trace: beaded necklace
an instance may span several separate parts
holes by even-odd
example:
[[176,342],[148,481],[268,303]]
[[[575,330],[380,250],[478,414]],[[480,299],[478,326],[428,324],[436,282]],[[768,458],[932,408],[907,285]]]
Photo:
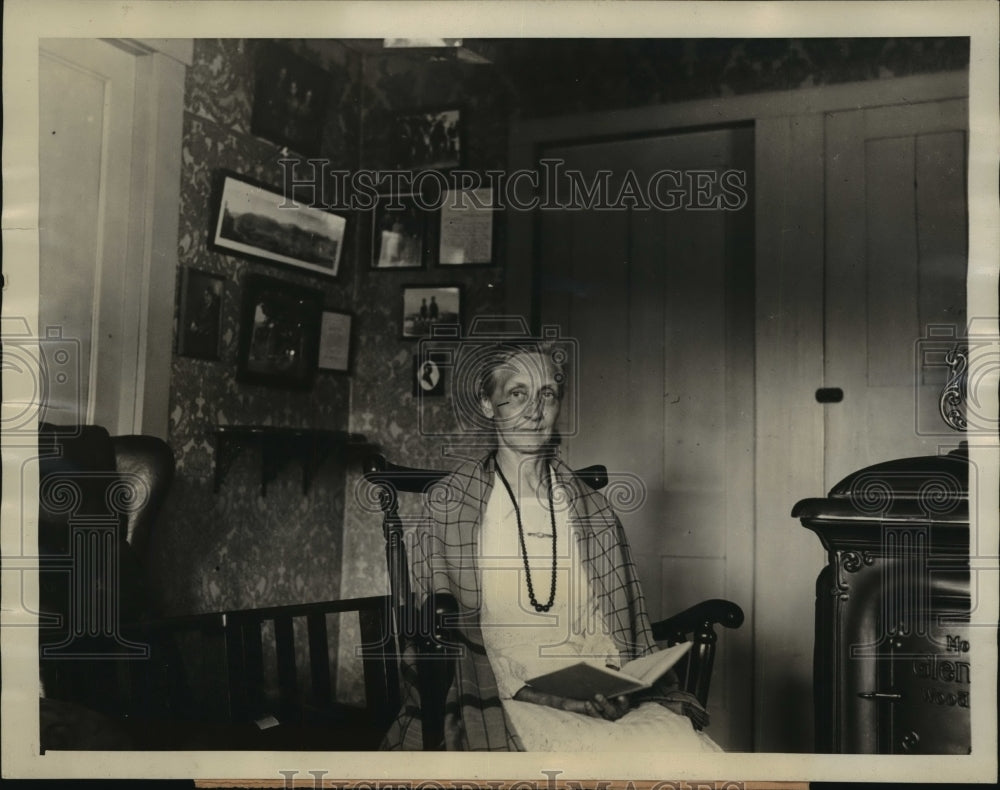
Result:
[[547,488],[549,508],[552,530],[552,561],[551,582],[549,598],[547,604],[540,604],[535,595],[529,564],[520,509],[511,487],[494,456],[494,460],[497,472],[510,498],[515,510],[520,548],[525,570],[530,602],[537,612],[548,612],[552,607],[554,602],[556,589],[557,553],[556,540],[556,527],[552,492],[551,475]]

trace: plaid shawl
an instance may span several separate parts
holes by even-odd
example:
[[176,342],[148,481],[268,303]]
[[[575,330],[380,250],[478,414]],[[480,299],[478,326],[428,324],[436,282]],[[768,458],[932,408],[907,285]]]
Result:
[[[480,593],[477,566],[478,528],[492,489],[496,461],[492,454],[476,462],[466,462],[441,482],[428,498],[427,513],[406,540],[411,552],[413,582],[418,602],[432,592],[450,592],[459,603],[457,634],[464,648],[455,662],[455,673],[445,707],[445,748],[449,750],[510,751],[524,748],[505,715],[479,625]],[[565,464],[553,458],[555,477],[553,497],[557,504],[569,502],[569,522],[585,568],[623,662],[656,650],[644,602],[623,530],[605,497],[577,478]],[[423,746],[419,695],[414,650],[407,646],[401,658],[403,707],[382,742],[385,749],[421,750]],[[690,704],[690,696],[676,690],[677,678],[671,671],[656,688],[657,698],[673,709],[677,703]]]

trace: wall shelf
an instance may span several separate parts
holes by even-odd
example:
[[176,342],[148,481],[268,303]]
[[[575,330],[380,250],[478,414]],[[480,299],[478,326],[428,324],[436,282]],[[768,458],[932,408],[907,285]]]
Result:
[[332,454],[345,462],[373,449],[363,435],[339,431],[287,428],[253,425],[219,426],[213,433],[215,443],[214,492],[218,492],[232,464],[246,448],[259,448],[261,463],[260,483],[262,496],[266,496],[267,485],[294,459],[301,465],[303,495],[307,494],[319,468]]

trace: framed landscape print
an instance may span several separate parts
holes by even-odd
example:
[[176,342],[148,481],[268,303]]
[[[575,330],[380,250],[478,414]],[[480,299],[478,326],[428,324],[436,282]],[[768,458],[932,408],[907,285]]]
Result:
[[209,247],[216,251],[333,277],[337,276],[342,255],[347,218],[330,212],[293,201],[274,189],[232,172],[220,171],[217,180]]

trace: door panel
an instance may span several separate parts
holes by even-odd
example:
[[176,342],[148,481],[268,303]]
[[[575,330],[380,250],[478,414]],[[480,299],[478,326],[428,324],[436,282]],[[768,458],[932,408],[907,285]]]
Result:
[[964,334],[967,253],[965,179],[967,104],[963,99],[834,113],[826,117],[826,176],[827,220],[825,386],[844,390],[843,402],[826,406],[826,488],[854,470],[886,459],[937,453],[940,444],[955,444],[960,436],[949,437],[937,413],[937,401],[946,371],[923,357],[920,340],[932,335],[958,337]]
[[914,328],[918,325],[917,308],[918,278],[916,265],[917,256],[914,190],[900,188],[908,177],[912,182],[915,147],[913,137],[867,140],[865,154],[866,198],[865,202],[866,222],[873,232],[866,232],[866,281],[864,291],[867,296],[866,326],[867,336],[862,346],[867,352],[861,357],[867,360],[866,378],[870,387],[890,387],[909,380],[910,355],[900,352],[912,344]]
[[[564,439],[567,460],[576,467],[599,462],[608,466],[611,482],[641,483],[642,505],[619,507],[653,619],[669,615],[709,596],[738,600],[751,615],[753,550],[753,228],[750,210],[631,210],[572,209],[540,212],[538,281],[541,324],[556,324],[579,344],[579,360],[573,377],[568,412],[578,414],[580,432]],[[567,169],[579,169],[587,179],[598,169],[610,171],[609,192],[613,196],[630,170],[643,185],[658,170],[720,172],[726,169],[750,170],[753,131],[744,127],[549,147],[541,155],[562,159]],[[751,684],[735,682],[752,674],[751,642],[752,622],[724,636],[711,691],[712,736],[729,749],[751,749]]]
[[[77,369],[80,393],[86,400],[80,404],[81,414],[86,416],[89,399],[92,322],[98,290],[99,224],[99,203],[91,197],[100,194],[104,90],[104,81],[63,61],[42,54],[39,76],[41,89],[40,124],[40,262],[39,276],[41,283],[61,283],[65,287],[40,289],[39,321],[42,332],[47,327],[61,327],[64,335],[79,340],[79,356],[73,363]],[[67,95],[59,102],[50,87],[57,84],[68,86]],[[76,403],[50,403],[48,408],[70,413]],[[91,152],[89,156],[74,156],[77,150]],[[73,174],[68,183],[61,180],[65,173]],[[64,138],[73,139],[74,146],[66,146]]]
[[[40,112],[39,271],[39,325],[43,336],[49,326],[61,329],[63,339],[77,340],[79,357],[71,363],[79,372],[81,403],[49,403],[45,416],[53,422],[74,422],[80,419],[106,426],[113,432],[131,432],[131,420],[119,425],[119,406],[123,360],[136,358],[138,336],[137,327],[124,327],[128,273],[127,250],[129,230],[132,146],[135,82],[135,57],[101,40],[41,40],[39,70]],[[52,359],[46,364],[65,370]]]

